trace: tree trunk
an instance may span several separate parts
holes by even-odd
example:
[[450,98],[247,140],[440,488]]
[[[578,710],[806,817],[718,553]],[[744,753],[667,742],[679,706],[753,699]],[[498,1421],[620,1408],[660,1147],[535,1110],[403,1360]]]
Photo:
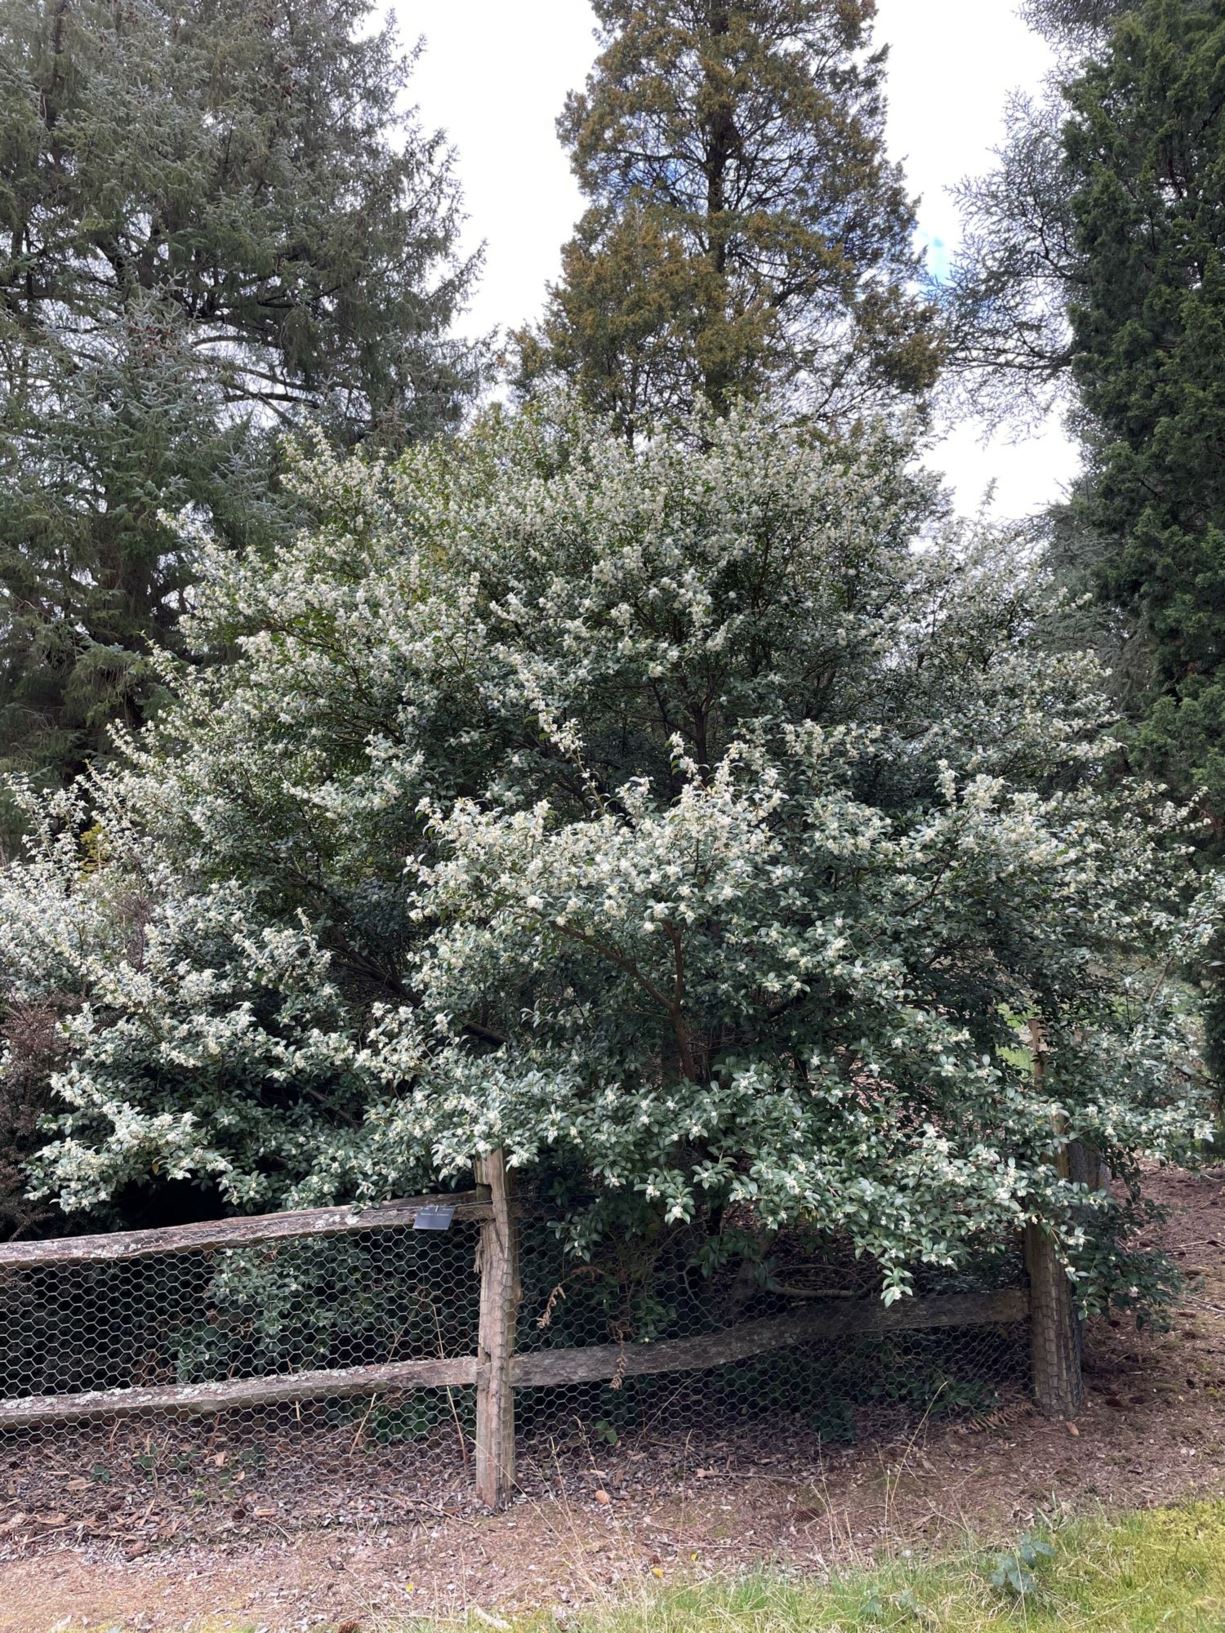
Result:
[[705,219],[707,255],[716,278],[715,287],[718,304],[708,303],[704,328],[720,336],[716,362],[708,357],[702,368],[702,389],[707,402],[716,413],[725,413],[736,374],[727,355],[725,336],[720,335],[727,323],[727,239],[728,233],[726,179],[737,138],[734,106],[715,60],[730,29],[729,6],[722,0],[715,0],[708,10],[706,48],[711,59],[705,75],[709,108],[704,123],[704,168],[706,180]]

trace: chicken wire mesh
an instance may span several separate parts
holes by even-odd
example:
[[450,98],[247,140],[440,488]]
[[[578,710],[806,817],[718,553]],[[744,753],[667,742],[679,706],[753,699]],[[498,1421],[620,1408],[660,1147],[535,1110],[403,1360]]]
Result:
[[[156,1404],[135,1415],[116,1415],[112,1399],[78,1420],[12,1426],[0,1405],[0,1551],[66,1543],[140,1550],[172,1538],[217,1538],[272,1528],[385,1523],[471,1504],[475,1386],[400,1388],[385,1382],[306,1388],[317,1373],[477,1355],[480,1310],[479,1223],[457,1219],[445,1233],[415,1230],[409,1225],[122,1259],[0,1268],[0,1393],[9,1404],[52,1397],[79,1403],[85,1391],[196,1390],[260,1379],[293,1383],[292,1395],[204,1413]],[[521,1357],[600,1346],[600,1377],[515,1390],[519,1488],[530,1491],[584,1488],[598,1464],[604,1482],[631,1481],[646,1458],[654,1472],[810,1458],[957,1417],[982,1420],[1025,1387],[1025,1323],[806,1338],[726,1362],[634,1375],[624,1357],[643,1348],[759,1331],[761,1324],[880,1297],[879,1274],[839,1243],[805,1231],[768,1236],[749,1218],[727,1221],[717,1239],[696,1227],[616,1241],[591,1264],[568,1260],[555,1225],[526,1206],[519,1224],[521,1285],[516,1350]],[[919,1275],[921,1297],[1019,1287],[1024,1279],[1019,1253],[1006,1248],[953,1278]]]
[[[607,1379],[518,1390],[516,1404],[521,1469],[555,1484],[585,1466],[643,1454],[689,1466],[732,1460],[746,1467],[785,1448],[790,1456],[816,1459],[825,1451],[912,1432],[917,1423],[989,1419],[1006,1398],[1022,1395],[1028,1380],[1027,1324],[1022,1321],[830,1336],[803,1330],[792,1341],[776,1342],[790,1319],[810,1311],[818,1330],[825,1313],[877,1305],[881,1291],[880,1270],[840,1241],[809,1231],[764,1233],[749,1216],[723,1224],[739,1251],[727,1256],[699,1227],[621,1243],[593,1264],[570,1265],[544,1225],[528,1219],[523,1224],[523,1291],[517,1338],[518,1354],[581,1346],[675,1345],[680,1341],[759,1333],[769,1348],[722,1363],[638,1375],[612,1362]],[[988,1253],[956,1275],[916,1268],[915,1291],[920,1300],[1019,1289],[1026,1279],[1019,1244]]]
[[[479,1226],[457,1220],[446,1233],[414,1230],[412,1225],[119,1260],[0,1268],[0,1395],[13,1406],[54,1395],[74,1409],[93,1404],[87,1416],[71,1421],[8,1424],[0,1405],[0,1548],[42,1540],[119,1541],[130,1550],[171,1536],[227,1536],[258,1523],[290,1527],[387,1519],[463,1490],[475,1415],[473,1386],[400,1389],[375,1384],[357,1391],[334,1379],[317,1391],[210,1410],[210,1386],[274,1379],[274,1389],[345,1369],[382,1367],[398,1362],[471,1357],[476,1350],[480,1287],[474,1265]],[[163,1391],[191,1387],[199,1397],[189,1409],[158,1404],[134,1415],[116,1413],[113,1400],[82,1401],[85,1392]]]

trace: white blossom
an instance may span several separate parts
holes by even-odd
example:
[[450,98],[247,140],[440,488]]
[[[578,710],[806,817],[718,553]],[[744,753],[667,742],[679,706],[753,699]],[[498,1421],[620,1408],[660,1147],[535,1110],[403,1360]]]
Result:
[[[475,1154],[502,1145],[517,1168],[581,1171],[597,1203],[571,1223],[575,1248],[644,1207],[673,1222],[744,1201],[769,1225],[801,1219],[844,1235],[883,1266],[885,1296],[901,1296],[916,1260],[951,1266],[1039,1215],[1073,1254],[1095,1201],[1060,1178],[1051,1160],[1067,1137],[1091,1141],[1126,1179],[1143,1156],[1177,1156],[1199,1132],[1193,1022],[1168,979],[1220,921],[1219,893],[1184,919],[1172,833],[1180,820],[1152,790],[1105,782],[1113,729],[1094,659],[1039,643],[1045,587],[1005,539],[914,540],[931,519],[930,493],[884,440],[841,450],[746,415],[634,451],[583,422],[495,416],[453,444],[414,450],[388,468],[314,449],[295,477],[318,519],[275,563],[212,555],[191,631],[202,656],[237,650],[232,663],[163,668],[177,701],[82,790],[31,803],[28,851],[0,876],[0,980],[6,1000],[50,1003],[59,1017],[58,1118],[34,1181],[68,1208],[92,1204],[155,1169],[213,1185],[235,1206],[379,1195],[465,1172]],[[1041,1016],[1050,1050],[1045,1083],[1034,1083],[1018,1028]]]

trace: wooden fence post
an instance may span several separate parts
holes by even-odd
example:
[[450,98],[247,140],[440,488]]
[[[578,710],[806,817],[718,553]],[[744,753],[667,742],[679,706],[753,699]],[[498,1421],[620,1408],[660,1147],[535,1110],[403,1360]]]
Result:
[[[1070,1420],[1080,1412],[1084,1401],[1080,1326],[1073,1303],[1071,1283],[1048,1234],[1036,1223],[1029,1223],[1024,1232],[1024,1259],[1029,1282],[1030,1304],[1029,1320],[1032,1385],[1036,1404],[1045,1416]],[[1040,1023],[1034,1018],[1029,1024],[1035,1084],[1040,1088],[1045,1076],[1046,1045]],[[1062,1178],[1070,1177],[1069,1155],[1066,1145],[1057,1155],[1056,1166]]]
[[477,1182],[489,1186],[493,1217],[482,1223],[478,1259],[481,1280],[477,1364],[475,1480],[477,1499],[492,1509],[502,1508],[510,1499],[515,1481],[514,1393],[512,1375],[518,1309],[521,1296],[518,1255],[518,1225],[513,1213],[504,1153],[499,1150],[475,1162]]
[[1049,1238],[1039,1225],[1029,1224],[1025,1231],[1025,1259],[1030,1291],[1030,1346],[1033,1394],[1037,1405],[1045,1416],[1068,1420],[1078,1415],[1084,1400],[1079,1327],[1072,1299],[1071,1284]]

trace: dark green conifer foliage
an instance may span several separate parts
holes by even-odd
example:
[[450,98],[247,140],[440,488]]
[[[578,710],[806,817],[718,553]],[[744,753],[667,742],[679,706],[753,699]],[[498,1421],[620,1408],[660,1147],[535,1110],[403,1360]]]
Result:
[[415,53],[401,54],[389,29],[369,34],[363,0],[10,0],[0,12],[0,761],[52,777],[72,771],[99,746],[111,718],[139,719],[151,695],[145,655],[151,642],[171,643],[191,570],[167,512],[197,514],[233,545],[267,544],[287,522],[277,490],[277,434],[311,416],[344,443],[372,436],[393,445],[452,425],[475,384],[474,354],[446,337],[475,271],[455,256],[459,201],[446,144],[399,111]]
[[1130,7],[1134,0],[1027,0],[1020,9],[1023,17],[1031,26],[1055,43],[1080,47],[1100,38],[1119,16]]
[[[1084,508],[1098,542],[1098,578],[1105,598],[1121,615],[1146,661],[1131,755],[1199,807],[1207,823],[1206,860],[1225,863],[1225,7],[1220,0],[1153,0],[1119,21],[1107,49],[1068,89],[1071,118],[1064,134],[1076,244],[1082,267],[1080,292],[1071,307],[1075,383],[1093,429],[1093,461]],[[1213,1044],[1218,1069],[1225,1069],[1225,982],[1216,966]]]
[[702,397],[719,410],[731,401],[773,395],[826,424],[843,426],[908,394],[920,399],[934,379],[941,347],[931,308],[914,294],[913,213],[899,168],[886,160],[883,137],[883,52],[870,49],[871,0],[594,0],[602,51],[583,91],[571,94],[557,127],[590,206],[563,254],[563,271],[539,328],[519,335],[522,385],[558,375],[575,383],[590,408],[615,417],[630,436],[644,419],[686,411]]
[[[1113,668],[1118,699],[1130,719],[1128,759],[1200,809],[1203,865],[1225,866],[1225,195],[1225,3],[1214,0],[1031,0],[1024,12],[1062,54],[1044,98],[1013,102],[1007,139],[994,169],[961,189],[968,225],[966,252],[952,288],[953,369],[976,406],[1001,419],[1044,412],[1071,385],[1071,426],[1081,435],[1086,467],[1069,502],[1049,517],[1053,564],[1073,587],[1095,589],[1100,611],[1097,635]],[[1225,1102],[1225,928],[1209,964],[1211,1047]]]

